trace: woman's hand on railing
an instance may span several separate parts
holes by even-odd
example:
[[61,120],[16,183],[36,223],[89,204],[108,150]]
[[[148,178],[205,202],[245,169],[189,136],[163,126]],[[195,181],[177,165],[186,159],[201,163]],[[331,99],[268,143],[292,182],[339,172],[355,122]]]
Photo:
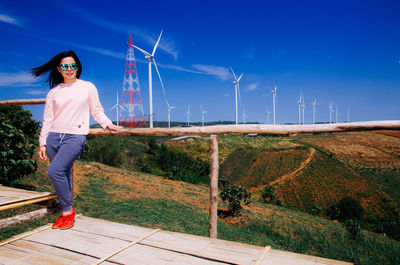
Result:
[[38,153],[39,157],[43,160],[47,160],[47,157],[46,146],[42,145],[44,146],[40,146],[39,148],[39,152]]
[[112,131],[117,131],[123,128],[122,126],[118,126],[111,123],[108,125],[107,125],[106,129]]

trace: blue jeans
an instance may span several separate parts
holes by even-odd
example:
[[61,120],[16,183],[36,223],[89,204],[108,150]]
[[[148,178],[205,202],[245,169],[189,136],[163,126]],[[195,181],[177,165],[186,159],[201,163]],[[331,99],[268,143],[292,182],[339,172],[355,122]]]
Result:
[[70,181],[70,171],[73,163],[83,151],[86,141],[86,135],[66,134],[50,132],[46,140],[46,148],[50,161],[50,165],[48,169],[48,174],[52,182],[59,200],[63,213],[72,209],[72,187]]

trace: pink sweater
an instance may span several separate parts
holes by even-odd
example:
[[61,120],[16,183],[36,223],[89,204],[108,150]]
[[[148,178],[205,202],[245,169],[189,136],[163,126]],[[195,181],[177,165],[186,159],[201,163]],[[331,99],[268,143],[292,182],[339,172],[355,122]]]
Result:
[[104,109],[100,103],[96,87],[90,82],[77,79],[79,80],[71,84],[66,84],[62,83],[51,89],[47,95],[43,119],[43,124],[39,140],[40,146],[46,145],[46,139],[49,132],[73,134],[80,134],[87,135],[89,132],[89,124],[90,112],[95,120],[105,129],[111,122],[104,113]]

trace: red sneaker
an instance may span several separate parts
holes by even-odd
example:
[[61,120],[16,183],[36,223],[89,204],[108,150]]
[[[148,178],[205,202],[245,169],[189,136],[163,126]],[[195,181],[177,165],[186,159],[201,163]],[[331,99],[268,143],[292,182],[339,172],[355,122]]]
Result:
[[60,226],[63,222],[64,217],[62,214],[61,217],[60,215],[54,223],[53,222],[52,229],[54,229],[60,228]]
[[59,227],[61,230],[65,230],[70,228],[73,227],[75,220],[75,215],[76,213],[74,209],[73,212],[71,214],[67,215],[65,215],[61,224]]

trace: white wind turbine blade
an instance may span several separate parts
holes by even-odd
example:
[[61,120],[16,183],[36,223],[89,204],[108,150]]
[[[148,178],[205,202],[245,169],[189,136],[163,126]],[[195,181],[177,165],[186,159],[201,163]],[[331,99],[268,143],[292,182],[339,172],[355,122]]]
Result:
[[201,111],[204,112],[204,110],[202,106],[203,105],[200,105]]
[[243,75],[243,72],[239,77],[237,81],[239,82],[241,79]]
[[154,56],[156,50],[162,35],[163,31],[162,29],[161,32],[157,41],[153,49],[152,56]]
[[230,68],[234,76],[236,82],[237,81],[238,81],[236,76],[234,72],[232,67],[230,65]]
[[142,49],[135,45],[132,46],[137,49],[147,56],[150,56],[151,58],[152,55],[146,51]]
[[166,93],[164,87],[159,71],[156,63],[153,57],[152,60],[154,64],[155,68],[159,78],[162,88],[165,100],[168,106],[169,106],[168,99],[167,101]]

